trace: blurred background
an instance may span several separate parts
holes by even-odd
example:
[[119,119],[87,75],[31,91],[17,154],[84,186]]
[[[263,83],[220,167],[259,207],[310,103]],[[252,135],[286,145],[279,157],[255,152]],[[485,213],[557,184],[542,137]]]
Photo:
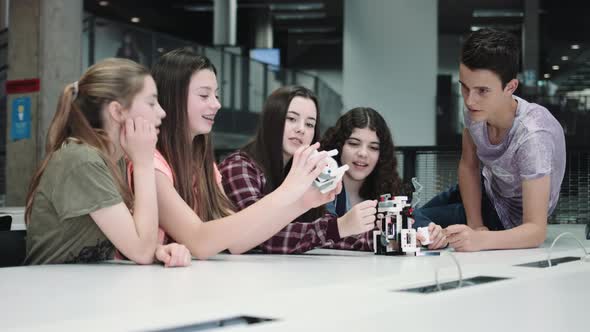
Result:
[[[190,47],[211,59],[217,68],[222,109],[217,116],[213,133],[218,158],[242,146],[254,133],[263,102],[274,89],[284,85],[300,84],[315,91],[320,101],[322,131],[333,124],[341,114],[356,106],[372,106],[385,117],[393,133],[400,169],[406,181],[415,175],[424,186],[423,202],[457,181],[463,106],[458,83],[459,52],[462,41],[469,32],[488,27],[510,31],[520,39],[522,47],[519,96],[547,107],[563,126],[567,142],[567,167],[559,204],[549,221],[556,223],[586,223],[590,213],[590,132],[590,24],[586,18],[590,5],[589,1],[507,0],[144,0],[98,1],[94,0],[0,0],[0,206],[23,206],[29,179],[43,154],[46,129],[55,111],[58,96],[65,84],[75,81],[87,67],[107,57],[126,57],[150,67],[164,52],[180,47]],[[29,127],[29,132],[16,129],[19,125]]]

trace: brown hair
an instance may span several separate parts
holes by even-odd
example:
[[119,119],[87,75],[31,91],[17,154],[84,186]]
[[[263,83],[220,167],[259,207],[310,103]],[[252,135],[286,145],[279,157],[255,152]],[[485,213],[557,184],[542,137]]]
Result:
[[174,186],[181,197],[197,214],[203,221],[207,221],[227,216],[231,213],[232,205],[219,187],[213,167],[215,161],[210,134],[202,134],[192,138],[188,116],[188,91],[191,78],[194,73],[203,70],[210,70],[216,74],[216,69],[207,57],[198,55],[186,47],[165,53],[152,68],[152,74],[155,80],[159,93],[158,97],[160,105],[166,110],[167,114],[160,127],[160,135],[157,145],[158,150],[170,164],[174,174]]
[[118,101],[125,107],[130,107],[134,97],[143,89],[145,76],[150,75],[148,69],[130,60],[110,58],[102,61],[90,67],[77,82],[66,86],[60,97],[56,111],[48,130],[45,151],[46,155],[33,177],[27,193],[25,218],[27,225],[30,221],[31,211],[38,185],[45,170],[54,153],[59,150],[63,143],[70,137],[75,138],[80,143],[86,144],[96,149],[104,160],[117,184],[118,190],[128,208],[132,208],[133,196],[116,164],[109,156],[113,149],[113,145],[104,129],[104,123],[103,107],[110,102]]
[[[285,86],[277,89],[271,93],[264,103],[256,134],[252,140],[244,146],[241,150],[250,156],[263,170],[266,180],[266,184],[264,190],[265,195],[270,193],[282,184],[290,170],[291,166],[291,160],[285,165],[282,158],[284,129],[288,109],[291,102],[295,97],[301,97],[313,101],[316,107],[316,122],[312,144],[320,140],[320,111],[317,98],[312,91],[302,86]],[[305,221],[311,221],[321,217],[325,214],[325,210],[324,205],[310,210],[298,218],[298,220]]]

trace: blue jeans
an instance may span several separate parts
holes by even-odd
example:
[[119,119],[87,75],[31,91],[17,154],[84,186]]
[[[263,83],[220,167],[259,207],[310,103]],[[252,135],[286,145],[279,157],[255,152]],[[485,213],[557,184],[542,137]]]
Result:
[[[431,221],[445,228],[450,225],[457,224],[467,224],[467,220],[458,184],[445,191],[439,194],[433,198],[423,206],[415,210],[413,214],[415,221],[414,227],[426,227]],[[491,230],[504,230],[504,227],[492,203],[488,197],[482,182],[482,195],[481,210],[484,226]]]

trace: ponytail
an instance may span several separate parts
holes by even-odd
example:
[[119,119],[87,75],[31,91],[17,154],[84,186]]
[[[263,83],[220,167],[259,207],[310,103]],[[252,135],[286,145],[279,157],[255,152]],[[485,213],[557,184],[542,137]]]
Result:
[[120,169],[110,156],[115,149],[104,129],[103,120],[103,107],[111,101],[118,101],[124,105],[131,105],[133,98],[141,91],[145,77],[151,74],[146,68],[130,60],[113,58],[103,60],[89,68],[80,80],[66,86],[60,96],[56,112],[48,129],[45,150],[46,155],[32,179],[29,188],[26,200],[25,223],[29,224],[34,199],[42,176],[54,153],[59,150],[69,137],[76,140],[71,144],[85,144],[95,149],[105,162],[115,181],[119,192],[128,208],[132,210],[133,196],[130,189],[126,184]]
[[26,199],[25,220],[25,224],[29,224],[32,205],[41,177],[45,170],[49,161],[56,150],[65,140],[68,136],[66,130],[70,113],[72,109],[74,98],[73,99],[74,88],[74,84],[68,84],[61,94],[58,102],[58,106],[48,130],[45,149],[46,155],[40,166],[35,173],[30,183]]

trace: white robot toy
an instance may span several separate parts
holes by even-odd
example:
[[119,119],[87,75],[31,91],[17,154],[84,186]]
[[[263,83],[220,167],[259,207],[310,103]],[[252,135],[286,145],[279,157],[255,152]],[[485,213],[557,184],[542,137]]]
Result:
[[338,155],[338,150],[335,149],[328,151],[329,158],[326,159],[328,164],[313,183],[319,189],[321,193],[326,193],[336,188],[337,185],[346,171],[349,169],[349,165],[344,165],[338,168],[338,164],[334,158],[331,157]]
[[374,253],[380,255],[418,255],[421,249],[417,244],[416,234],[420,233],[425,240],[422,244],[425,245],[430,243],[428,228],[423,226],[417,230],[412,228],[413,221],[412,214],[413,211],[411,205],[407,202],[409,197],[403,196],[397,196],[392,199],[390,194],[381,195],[377,208],[376,222],[379,229],[373,231],[373,235]]

